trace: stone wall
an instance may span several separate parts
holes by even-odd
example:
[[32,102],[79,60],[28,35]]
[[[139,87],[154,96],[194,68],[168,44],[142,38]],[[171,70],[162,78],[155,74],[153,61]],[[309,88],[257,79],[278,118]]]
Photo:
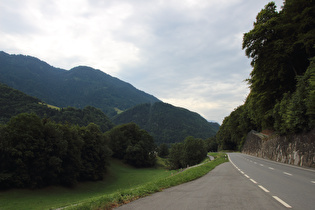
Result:
[[315,128],[313,130],[307,133],[293,135],[287,136],[279,136],[275,135],[271,136],[267,136],[257,132],[253,131],[249,132],[246,139],[242,152],[246,154],[264,158],[294,165],[311,167],[315,167]]

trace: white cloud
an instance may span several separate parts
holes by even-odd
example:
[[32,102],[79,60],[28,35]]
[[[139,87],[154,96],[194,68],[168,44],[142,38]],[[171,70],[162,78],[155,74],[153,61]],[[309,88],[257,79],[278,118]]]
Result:
[[[199,113],[207,119],[220,122],[236,107],[242,104],[248,92],[247,85],[242,81],[248,77],[251,70],[249,62],[241,48],[243,33],[250,30],[257,14],[270,0],[181,0],[132,0],[110,0],[106,1],[84,0],[5,0],[0,2],[0,49],[9,53],[24,54],[35,56],[54,66],[67,69],[80,65],[87,65],[101,70],[128,82],[140,89],[154,95],[164,101],[175,105],[184,107]],[[282,0],[276,0],[276,5],[282,5]]]

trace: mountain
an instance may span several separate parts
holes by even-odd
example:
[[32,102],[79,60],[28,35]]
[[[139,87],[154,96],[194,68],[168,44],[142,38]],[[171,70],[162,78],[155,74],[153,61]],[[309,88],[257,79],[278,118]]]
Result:
[[0,54],[0,82],[23,92],[29,95],[40,99],[46,103],[60,107],[64,107],[71,106],[79,108],[83,108],[87,106],[92,106],[101,109],[106,115],[111,117],[116,115],[118,110],[125,110],[139,104],[148,103],[152,103],[160,101],[160,100],[151,95],[137,89],[130,84],[122,81],[99,70],[84,66],[75,67],[70,70],[66,70],[54,67],[34,57],[21,55],[11,55],[1,51]]
[[173,106],[169,104],[161,102],[157,102],[153,104],[144,104],[136,106],[118,115],[113,118],[113,122],[116,124],[123,124],[133,122],[139,125],[143,129],[149,132],[154,138],[157,144],[166,143],[171,143],[180,142],[184,140],[187,136],[193,136],[196,138],[200,138],[205,139],[211,137],[215,135],[219,127],[218,123],[211,123],[206,120],[198,114],[190,111],[186,109]]
[[38,99],[27,95],[22,92],[0,83],[0,123],[7,123],[11,117],[15,116],[21,113],[34,113],[43,118],[51,120],[56,122],[67,123],[73,124],[81,126],[86,126],[90,123],[94,123],[98,125],[103,132],[110,130],[114,125],[104,113],[100,110],[94,107],[88,106],[83,109],[78,109],[71,107],[61,109],[57,107],[53,107],[48,105],[44,103]]

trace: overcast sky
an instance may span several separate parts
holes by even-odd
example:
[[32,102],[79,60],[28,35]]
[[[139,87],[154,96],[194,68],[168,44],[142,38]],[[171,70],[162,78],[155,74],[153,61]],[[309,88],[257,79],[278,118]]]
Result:
[[[243,104],[245,99],[249,92],[248,86],[244,80],[248,78],[251,71],[250,61],[241,48],[243,34],[252,29],[257,14],[270,0],[264,0],[22,0],[0,0],[0,50],[13,54],[21,54],[34,56],[54,66],[68,70],[79,65],[89,66],[103,71],[126,82],[130,83],[137,88],[155,96],[166,103],[185,108],[198,113],[208,120],[220,123],[238,106]],[[275,0],[279,11],[283,5],[283,0]]]

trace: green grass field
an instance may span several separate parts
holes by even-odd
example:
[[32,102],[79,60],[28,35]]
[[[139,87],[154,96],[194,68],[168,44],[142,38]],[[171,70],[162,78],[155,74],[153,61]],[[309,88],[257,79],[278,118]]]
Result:
[[52,209],[77,203],[99,196],[112,193],[118,190],[125,190],[151,181],[157,179],[170,176],[171,172],[164,169],[157,169],[153,168],[147,169],[137,169],[126,165],[116,160],[112,160],[108,173],[103,181],[93,182],[87,182],[78,184],[76,187],[72,188],[56,187],[52,187],[36,190],[18,190],[0,191],[0,209]]
[[223,156],[214,153],[210,155],[217,157],[216,160],[210,162],[208,161],[203,165],[180,172],[163,169],[164,163],[163,159],[158,158],[158,167],[146,169],[137,169],[126,165],[116,160],[112,160],[108,173],[103,181],[79,183],[75,188],[52,187],[36,190],[16,190],[0,191],[0,210],[5,209],[54,209],[67,206],[74,209],[86,209],[111,208],[111,206],[116,206],[161,190],[173,186],[198,178],[207,173],[216,166],[227,161]]

